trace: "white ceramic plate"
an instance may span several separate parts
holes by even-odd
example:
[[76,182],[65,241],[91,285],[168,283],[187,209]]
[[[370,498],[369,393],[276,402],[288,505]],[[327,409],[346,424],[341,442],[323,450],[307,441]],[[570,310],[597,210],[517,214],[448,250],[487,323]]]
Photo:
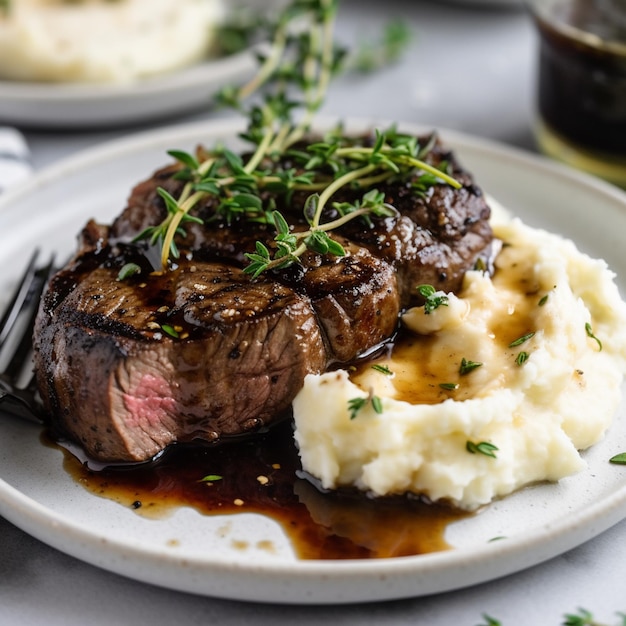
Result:
[[209,107],[213,95],[225,85],[236,84],[252,74],[258,64],[252,50],[247,50],[233,55],[204,62],[172,73],[127,84],[55,84],[0,81],[0,120],[15,125],[66,129],[95,128],[136,123],[145,123],[170,116]]
[[[608,463],[609,457],[626,449],[626,406],[622,404],[615,424],[604,441],[585,454],[589,469],[558,484],[528,488],[487,508],[482,514],[448,526],[447,539],[455,548],[450,551],[419,556],[377,560],[298,561],[278,525],[266,518],[245,513],[226,518],[203,516],[189,509],[179,509],[172,517],[156,521],[142,518],[114,502],[91,495],[64,473],[61,453],[41,445],[37,428],[4,415],[0,421],[0,513],[23,530],[58,549],[94,565],[143,581],[188,592],[246,600],[298,603],[342,603],[419,596],[467,586],[515,572],[555,556],[597,535],[626,516],[626,474],[622,468]],[[167,161],[166,148],[191,149],[199,140],[208,143],[234,136],[237,126],[227,121],[168,129],[124,140],[79,155],[44,172],[26,186],[0,198],[0,299],[35,245],[66,253],[74,247],[74,235],[89,216],[106,221],[121,209],[131,185]],[[613,188],[534,157],[487,142],[452,133],[442,133],[445,140],[456,149],[463,163],[474,172],[482,187],[531,224],[562,233],[576,240],[583,250],[595,256],[604,256],[617,273],[623,294],[626,289],[626,265],[622,239],[626,229],[626,196]],[[275,548],[272,553],[256,547],[269,541]],[[506,539],[489,543],[493,537],[505,535]]]

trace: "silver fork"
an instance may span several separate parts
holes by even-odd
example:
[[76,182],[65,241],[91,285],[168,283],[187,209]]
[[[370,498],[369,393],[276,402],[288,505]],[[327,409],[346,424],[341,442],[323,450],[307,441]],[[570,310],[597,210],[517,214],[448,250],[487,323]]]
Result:
[[27,266],[12,295],[5,311],[0,319],[0,403],[2,411],[38,422],[43,422],[43,413],[36,389],[32,365],[32,332],[40,298],[53,270],[53,259],[46,266],[38,267],[39,251],[35,250],[30,259]]

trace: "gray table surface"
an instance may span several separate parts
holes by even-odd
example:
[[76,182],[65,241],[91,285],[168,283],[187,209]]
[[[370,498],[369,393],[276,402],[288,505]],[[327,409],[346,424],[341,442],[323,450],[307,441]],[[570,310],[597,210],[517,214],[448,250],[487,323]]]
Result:
[[[149,624],[156,626],[175,624],[320,624],[331,620],[335,624],[381,624],[476,625],[484,622],[482,615],[486,612],[506,625],[561,625],[563,614],[584,606],[609,625],[618,623],[617,611],[626,611],[626,521],[572,551],[523,572],[479,586],[434,596],[382,603],[345,606],[288,606],[251,604],[189,595],[132,581],[94,567],[52,549],[0,518],[0,625],[74,625]],[[480,6],[470,1],[454,2],[407,0],[344,0],[338,26],[338,38],[348,42],[375,35],[383,22],[392,17],[402,17],[414,28],[414,42],[402,62],[375,76],[343,76],[334,85],[323,112],[334,115],[394,119],[459,130],[532,150],[532,114],[535,36],[524,10],[495,0]],[[37,171],[79,150],[146,127],[76,132],[24,131],[32,153],[33,163]],[[199,112],[174,121],[206,119],[211,113]]]

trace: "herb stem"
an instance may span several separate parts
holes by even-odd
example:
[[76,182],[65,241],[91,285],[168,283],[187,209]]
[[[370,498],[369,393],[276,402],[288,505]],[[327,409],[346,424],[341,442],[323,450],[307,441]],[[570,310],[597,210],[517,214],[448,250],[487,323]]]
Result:
[[173,240],[184,216],[188,214],[195,204],[205,196],[205,192],[196,192],[187,198],[183,202],[178,204],[178,209],[171,219],[168,226],[163,242],[161,252],[161,265],[164,270],[167,266],[168,259]]
[[430,165],[424,161],[411,157],[403,155],[397,157],[400,162],[403,162],[413,167],[421,169],[439,178],[447,184],[456,189],[463,187],[457,180],[433,166]]
[[359,169],[356,169],[343,175],[335,180],[323,190],[319,197],[319,200],[316,212],[312,222],[312,225],[315,230],[318,227],[324,207],[333,194],[340,189],[351,182],[362,177],[370,173],[376,169],[376,165],[369,164]]
[[379,174],[368,177],[361,177],[358,181],[354,181],[356,185],[360,188],[367,188],[386,181],[394,175],[394,171],[387,171]]
[[[342,216],[330,222],[325,223],[315,228],[316,231],[322,231],[327,232],[338,228],[360,216],[369,214],[370,210],[366,208],[362,208]],[[307,233],[296,233],[296,236],[305,236],[311,232]]]
[[314,106],[317,110],[322,102],[328,87],[332,73],[333,53],[334,25],[334,17],[336,10],[336,5],[332,8],[332,0],[325,0],[326,16],[323,27],[324,35],[324,44],[322,54],[322,70],[318,84]]
[[291,125],[287,122],[284,122],[280,127],[278,131],[275,135],[274,139],[268,148],[267,152],[270,154],[274,153],[279,152],[284,149],[284,145],[287,137],[291,129]]
[[258,165],[266,155],[270,147],[274,138],[274,133],[270,130],[268,130],[259,144],[255,152],[244,167],[244,171],[248,174],[254,172]]
[[[459,189],[462,185],[456,180],[444,172],[420,159],[406,155],[398,155],[388,146],[382,146],[379,153],[383,155],[388,156],[397,163],[407,165],[413,168],[420,169],[433,175],[440,179],[454,188]],[[343,156],[354,160],[365,159],[372,154],[372,149],[367,147],[347,147],[338,149],[335,154],[338,156]]]
[[251,80],[240,88],[236,98],[240,101],[249,97],[269,80],[278,66],[285,50],[287,39],[287,21],[282,21],[277,27],[270,53],[260,69]]
[[[315,29],[312,30],[310,54],[304,66],[305,85],[304,90],[306,106],[303,118],[287,137],[283,145],[284,150],[301,139],[305,132],[309,128],[315,114],[319,109],[322,103],[332,75],[333,57],[334,18],[337,6],[335,0],[322,0],[321,5],[323,16],[323,23],[321,29],[321,36],[316,36]],[[313,90],[312,86],[317,81],[317,89],[312,97]],[[319,66],[315,62],[319,59]]]

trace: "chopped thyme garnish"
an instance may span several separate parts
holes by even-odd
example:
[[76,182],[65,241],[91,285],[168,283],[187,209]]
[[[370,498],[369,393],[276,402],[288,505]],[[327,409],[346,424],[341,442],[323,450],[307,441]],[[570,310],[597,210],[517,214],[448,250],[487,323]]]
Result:
[[371,403],[374,410],[377,414],[381,414],[383,413],[383,409],[382,400],[379,396],[373,395],[371,397]]
[[123,281],[129,278],[134,275],[141,273],[141,269],[140,266],[134,263],[126,263],[120,270],[117,277],[116,281]]
[[175,328],[170,325],[166,324],[161,324],[161,328],[165,333],[173,338],[179,339],[178,338],[180,337],[179,333]]
[[220,475],[214,474],[210,474],[205,476],[198,482],[216,482],[221,480],[224,478]]
[[393,373],[386,364],[375,364],[370,367],[376,371],[386,375],[389,376],[393,375]]
[[348,401],[348,408],[350,420],[355,419],[357,415],[361,410],[368,402],[368,398],[363,398],[359,397],[357,398],[353,398]]
[[433,286],[425,284],[417,287],[417,290],[422,297],[425,298],[424,309],[424,313],[428,315],[434,310],[441,306],[449,306],[449,299],[447,295],[437,295],[437,292]]
[[[610,626],[607,624],[598,622],[591,612],[583,608],[579,608],[577,613],[567,613],[562,616],[564,621],[560,622],[561,626]],[[506,626],[501,622],[485,613],[483,613],[481,618],[486,621],[476,626]],[[626,626],[626,615],[620,611],[616,615],[620,618],[619,624],[614,626]]]
[[467,451],[473,454],[481,454],[489,457],[496,458],[495,451],[498,451],[498,449],[494,444],[487,442],[483,441],[477,444],[469,440],[466,443],[466,447]]
[[620,453],[610,458],[609,461],[610,463],[622,465],[626,465],[626,452],[622,453]]
[[526,334],[511,342],[509,345],[510,348],[519,346],[521,345],[532,338],[535,334],[535,332],[531,332]]
[[483,258],[479,257],[476,261],[474,265],[474,270],[477,271],[483,272],[483,273],[487,271],[487,266]]
[[528,352],[522,351],[517,356],[515,360],[515,362],[518,366],[522,366],[529,358],[529,356],[530,356]]
[[602,351],[603,347],[602,343],[598,337],[596,337],[592,329],[592,327],[590,323],[586,323],[585,325],[585,329],[587,336],[596,341],[598,345],[599,349],[599,351]]
[[538,302],[538,306],[542,307],[543,306],[547,303],[549,296],[548,294],[545,294],[543,297],[542,296]]
[[478,368],[484,364],[481,362],[476,362],[462,358],[461,363],[459,369],[459,375],[466,375]]
[[382,399],[378,396],[374,395],[371,389],[369,395],[366,397],[351,398],[348,402],[348,408],[350,420],[355,419],[360,411],[370,403],[374,411],[378,414],[382,414],[383,410]]
[[458,389],[460,385],[457,383],[453,383],[447,382],[449,383],[440,383],[439,386],[442,389],[449,391],[454,391]]

